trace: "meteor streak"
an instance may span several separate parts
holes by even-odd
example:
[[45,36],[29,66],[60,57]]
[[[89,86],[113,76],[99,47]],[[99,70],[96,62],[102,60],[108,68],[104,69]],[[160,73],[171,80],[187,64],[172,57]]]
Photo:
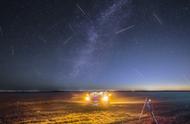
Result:
[[83,15],[87,16],[87,15],[83,9],[81,8],[79,4],[76,4],[77,8],[81,11]]
[[121,33],[130,29],[134,28],[135,26],[136,25],[132,25],[127,27],[126,27],[115,32],[117,34]]
[[160,25],[162,25],[162,21],[158,16],[156,13],[153,13],[154,18],[155,18]]

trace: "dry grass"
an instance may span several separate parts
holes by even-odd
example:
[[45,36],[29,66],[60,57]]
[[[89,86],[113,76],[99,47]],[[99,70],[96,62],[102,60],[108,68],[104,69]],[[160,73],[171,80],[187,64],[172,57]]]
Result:
[[4,113],[3,122],[13,124],[11,123],[18,124],[35,124],[33,123],[40,124],[58,124],[56,123],[64,124],[68,123],[69,124],[89,124],[94,123],[92,124],[113,123],[123,123],[127,121],[133,121],[138,119],[138,114],[131,111],[131,113],[127,112],[126,110],[129,106],[127,107],[123,105],[121,106],[110,105],[109,107],[87,106],[84,104],[69,103],[61,101],[53,101],[49,100],[51,101],[25,102],[18,102],[11,104],[7,104],[5,108],[7,108],[7,109]]

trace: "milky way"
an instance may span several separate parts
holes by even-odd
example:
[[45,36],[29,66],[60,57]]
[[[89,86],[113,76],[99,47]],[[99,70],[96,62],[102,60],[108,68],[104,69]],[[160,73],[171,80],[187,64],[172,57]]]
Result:
[[[79,52],[77,56],[73,65],[73,69],[71,73],[70,74],[71,78],[75,78],[77,76],[81,76],[83,72],[89,75],[90,72],[94,79],[95,77],[96,79],[95,74],[98,68],[102,66],[100,65],[104,62],[102,57],[106,57],[105,55],[111,48],[113,43],[113,39],[115,39],[116,35],[115,37],[114,31],[120,28],[120,24],[124,21],[127,21],[128,16],[129,18],[129,13],[120,13],[125,9],[129,10],[130,8],[129,9],[130,2],[126,0],[119,0],[121,1],[116,1],[107,7],[103,8],[100,12],[96,14],[96,18],[93,20],[88,20],[88,17],[83,19],[85,20],[81,23],[83,24],[79,26],[79,30],[83,30],[85,35],[85,39],[84,40],[86,41],[84,45]],[[83,15],[87,15],[81,7],[77,4],[77,8],[79,8]]]

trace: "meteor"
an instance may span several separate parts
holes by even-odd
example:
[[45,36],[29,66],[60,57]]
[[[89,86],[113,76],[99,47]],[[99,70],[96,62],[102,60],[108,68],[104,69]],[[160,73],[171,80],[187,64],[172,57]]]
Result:
[[158,16],[157,14],[153,13],[154,18],[155,18],[160,25],[162,25],[162,21]]
[[76,4],[77,8],[82,12],[82,14],[86,16],[87,15],[83,9],[81,8],[79,4]]
[[130,29],[134,28],[135,26],[136,25],[132,25],[127,27],[126,27],[115,32],[117,34],[121,33]]

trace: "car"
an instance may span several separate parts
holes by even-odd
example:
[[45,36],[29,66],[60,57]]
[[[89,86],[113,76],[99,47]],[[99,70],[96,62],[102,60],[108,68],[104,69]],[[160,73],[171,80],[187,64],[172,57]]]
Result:
[[110,93],[107,91],[90,91],[92,92],[88,92],[85,96],[85,101],[87,104],[96,106],[99,105],[109,105],[110,101],[111,93]]

